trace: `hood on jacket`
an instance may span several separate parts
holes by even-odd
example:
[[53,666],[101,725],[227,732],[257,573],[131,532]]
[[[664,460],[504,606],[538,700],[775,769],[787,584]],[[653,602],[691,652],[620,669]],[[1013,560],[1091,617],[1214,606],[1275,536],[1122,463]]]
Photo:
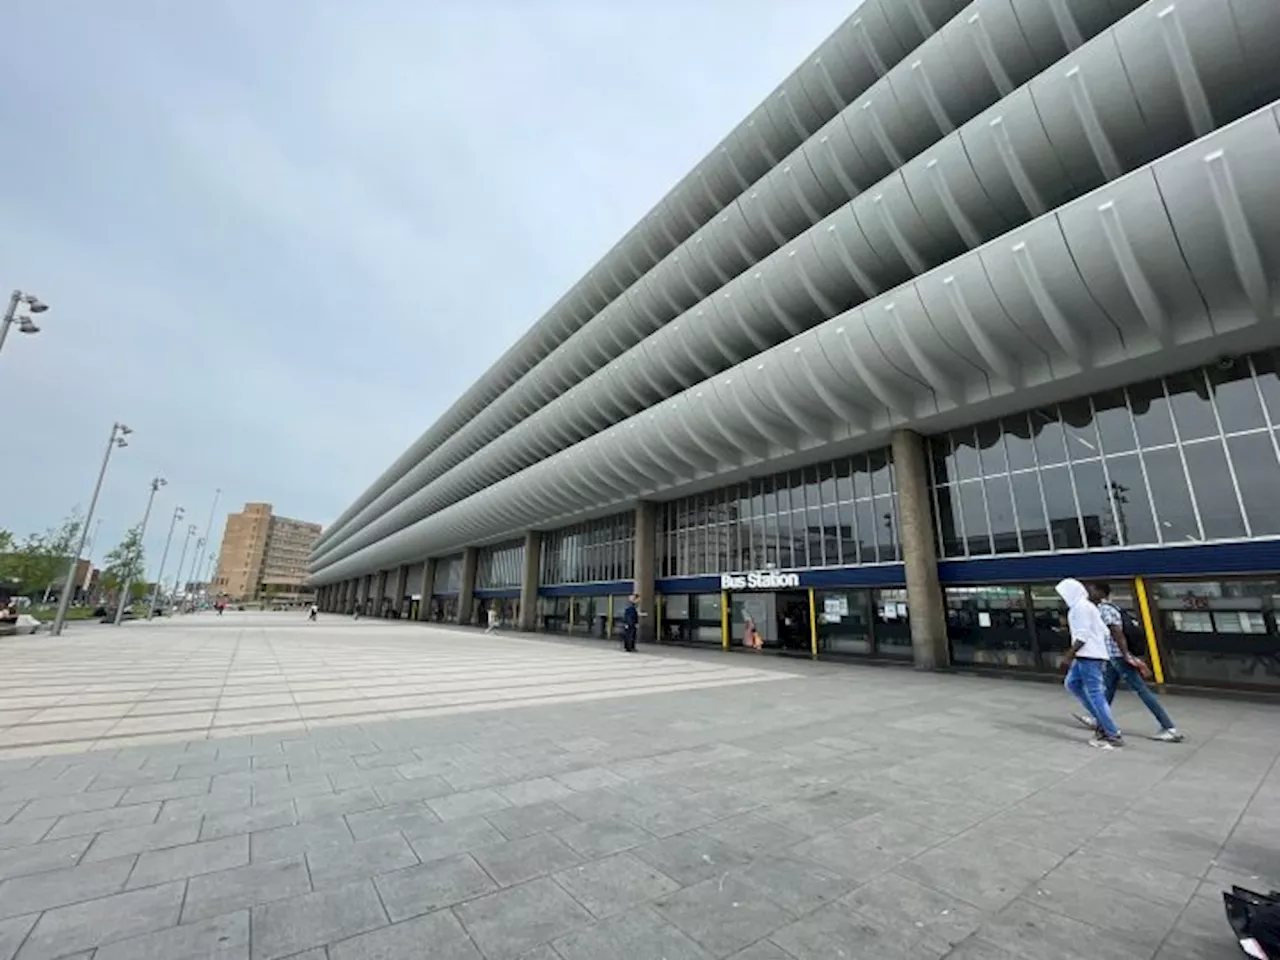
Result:
[[1059,582],[1055,588],[1060,597],[1066,602],[1069,608],[1073,608],[1089,599],[1087,589],[1077,580],[1070,577]]

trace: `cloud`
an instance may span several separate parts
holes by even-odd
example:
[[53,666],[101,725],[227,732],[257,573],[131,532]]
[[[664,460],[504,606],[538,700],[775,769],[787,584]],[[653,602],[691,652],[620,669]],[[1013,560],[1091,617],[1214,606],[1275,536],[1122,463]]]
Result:
[[[850,11],[835,0],[590,4],[584,0],[374,1],[357,5],[332,0],[179,4],[150,0],[108,5],[71,0],[6,10],[6,35],[27,38],[0,59],[0,127],[6,130],[6,175],[0,182],[0,282],[33,290],[53,305],[37,338],[11,336],[0,359],[0,399],[7,414],[0,466],[0,526],[23,531],[45,527],[88,496],[112,420],[124,420],[137,430],[132,446],[116,455],[102,501],[100,556],[141,513],[151,475],[170,478],[154,516],[166,518],[177,501],[202,525],[215,486],[223,509],[267,499],[285,514],[324,522],[336,515]],[[147,546],[157,562],[166,524],[155,522]]]

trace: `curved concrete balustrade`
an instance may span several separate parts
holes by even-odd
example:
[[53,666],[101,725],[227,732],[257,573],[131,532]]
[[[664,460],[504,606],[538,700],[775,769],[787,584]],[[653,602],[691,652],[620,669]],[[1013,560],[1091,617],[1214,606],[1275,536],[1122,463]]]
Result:
[[550,526],[638,499],[678,495],[692,485],[716,483],[755,463],[880,443],[890,428],[938,429],[1174,370],[1232,349],[1247,350],[1280,343],[1280,221],[1274,215],[1274,198],[1280,195],[1280,106],[1272,105],[1233,124],[715,377],[314,573],[318,585],[506,535],[517,529]]
[[541,361],[532,371],[449,437],[357,513],[333,525],[316,550],[334,546],[489,443],[726,284],[921,151],[1139,6],[1140,0],[975,0],[641,278]]
[[[473,385],[329,527],[335,532],[432,450],[478,414],[558,346],[748,188],[961,9],[966,0],[867,0],[687,175]],[[1123,0],[1089,0],[1096,6]],[[329,541],[328,533],[316,545]]]
[[[1154,1],[952,134],[744,276],[606,366],[457,467],[314,556],[317,565],[335,561],[701,381],[758,352],[949,259],[1157,157],[1280,93],[1280,62],[1251,55],[1235,38],[1241,24],[1255,31],[1280,28],[1280,7],[1265,0],[1242,1],[1236,18],[1216,0],[1183,0],[1175,6]],[[1181,55],[1150,56],[1148,48],[1156,31],[1187,38]],[[1169,99],[1165,91],[1194,90],[1198,96]]]

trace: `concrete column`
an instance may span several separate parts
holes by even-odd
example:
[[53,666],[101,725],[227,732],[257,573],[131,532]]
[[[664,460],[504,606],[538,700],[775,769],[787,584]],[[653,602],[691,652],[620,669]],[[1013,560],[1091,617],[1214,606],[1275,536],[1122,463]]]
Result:
[[518,627],[521,631],[532,632],[537,629],[538,619],[538,589],[540,581],[540,558],[541,536],[538,531],[527,531],[525,539],[525,551],[521,582],[520,605]]
[[320,610],[324,612],[329,612],[329,608],[331,597],[332,585],[326,585],[319,588],[318,592],[317,603]]
[[408,569],[408,565],[401,565],[397,571],[393,596],[393,608],[398,616],[403,616],[405,612],[405,595],[407,591]]
[[463,550],[461,578],[458,600],[458,623],[463,624],[471,624],[478,562],[478,551],[476,547],[468,547]]
[[368,598],[370,582],[370,577],[366,575],[360,577],[357,582],[356,597],[356,605],[360,610],[363,615],[366,611],[365,609]]
[[382,570],[377,572],[375,590],[373,596],[373,607],[371,613],[372,616],[381,617],[386,595],[386,590],[388,575],[388,571]]
[[354,602],[353,591],[353,582],[349,579],[342,582],[340,594],[340,607],[339,612],[343,614],[349,613]]
[[898,498],[899,534],[902,542],[914,661],[917,669],[934,669],[949,666],[949,659],[944,598],[939,579],[925,448],[922,438],[911,430],[898,430],[892,436],[892,453]]
[[651,502],[640,502],[635,507],[634,592],[639,596],[638,611],[640,615],[638,638],[641,642],[654,642],[656,629],[655,618],[656,611],[655,582],[656,508]]
[[429,620],[436,568],[436,558],[427,558],[424,562],[423,573],[419,588],[420,598],[418,613],[418,621],[424,621]]

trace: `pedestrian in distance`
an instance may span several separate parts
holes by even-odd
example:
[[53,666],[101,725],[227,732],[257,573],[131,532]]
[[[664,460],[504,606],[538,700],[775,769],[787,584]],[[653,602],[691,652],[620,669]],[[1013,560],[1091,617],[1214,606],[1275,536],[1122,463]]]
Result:
[[[1184,738],[1156,695],[1146,684],[1147,665],[1133,653],[1125,630],[1126,616],[1111,600],[1111,588],[1107,582],[1095,582],[1089,586],[1090,598],[1097,606],[1102,619],[1108,630],[1108,651],[1110,660],[1105,683],[1105,695],[1108,705],[1113,704],[1118,685],[1122,680],[1137,695],[1159,724],[1159,732],[1152,738],[1164,742],[1182,742]],[[1082,725],[1096,730],[1097,721],[1091,713],[1072,715]]]
[[495,605],[490,605],[487,612],[487,625],[485,633],[490,634],[494,633],[498,628],[500,624],[500,620],[499,613]]
[[318,606],[314,603],[312,603],[309,608],[308,620],[313,622],[317,620],[318,612]]
[[636,652],[636,645],[640,616],[638,606],[639,596],[633,593],[629,598],[627,606],[624,611],[622,636],[624,651],[629,652]]
[[1069,578],[1061,581],[1054,589],[1068,606],[1068,624],[1071,644],[1064,660],[1069,669],[1063,686],[1084,706],[1086,712],[1099,721],[1089,745],[1108,750],[1124,746],[1123,737],[1113,718],[1105,696],[1106,674],[1110,661],[1107,641],[1110,634],[1096,605],[1092,602],[1086,589],[1078,580]]

